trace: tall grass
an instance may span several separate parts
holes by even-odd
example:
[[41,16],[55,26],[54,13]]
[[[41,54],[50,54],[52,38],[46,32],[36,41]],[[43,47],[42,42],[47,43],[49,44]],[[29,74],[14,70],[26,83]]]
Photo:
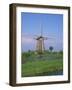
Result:
[[[47,53],[49,54],[46,53],[46,54],[41,57],[41,58],[37,56],[39,55],[32,54],[28,56],[27,57],[23,55],[22,60],[22,74],[21,72],[22,77],[33,76],[40,76],[44,75],[42,76],[47,75],[56,75],[63,74],[63,59],[63,55],[59,53],[60,54],[51,54]],[[58,73],[61,72],[62,72],[62,73]],[[25,61],[27,62],[24,62]]]

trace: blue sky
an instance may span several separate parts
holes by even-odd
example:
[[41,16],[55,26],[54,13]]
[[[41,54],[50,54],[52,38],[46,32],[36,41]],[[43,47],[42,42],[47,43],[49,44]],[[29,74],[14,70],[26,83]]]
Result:
[[50,46],[53,46],[55,51],[58,51],[63,50],[63,15],[61,14],[50,14],[36,13],[30,13],[22,12],[21,15],[21,48],[22,52],[25,51],[31,50],[35,50],[36,48],[36,40],[34,38],[37,36],[35,35],[39,36],[41,32],[41,27],[42,25],[43,36],[48,37],[49,39],[44,41],[45,45],[45,49],[48,50]]

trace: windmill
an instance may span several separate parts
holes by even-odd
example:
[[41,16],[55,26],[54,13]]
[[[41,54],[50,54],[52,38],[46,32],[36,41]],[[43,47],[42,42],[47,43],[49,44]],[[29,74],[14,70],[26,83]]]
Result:
[[36,50],[38,54],[42,54],[45,50],[44,40],[48,40],[46,39],[48,38],[43,36],[42,25],[41,26],[41,34],[35,38],[33,38],[37,41],[36,46]]

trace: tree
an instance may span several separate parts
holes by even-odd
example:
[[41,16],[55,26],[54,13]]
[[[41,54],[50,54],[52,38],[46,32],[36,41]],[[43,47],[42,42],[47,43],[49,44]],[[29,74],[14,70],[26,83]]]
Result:
[[49,49],[52,53],[53,50],[53,47],[51,46],[50,45]]

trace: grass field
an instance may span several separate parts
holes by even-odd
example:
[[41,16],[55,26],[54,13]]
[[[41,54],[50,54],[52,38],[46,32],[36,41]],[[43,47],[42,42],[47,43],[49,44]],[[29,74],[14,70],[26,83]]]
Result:
[[51,53],[47,52],[42,55],[35,54],[34,52],[30,52],[26,53],[22,53],[22,65],[21,70],[22,68],[21,72],[22,70],[21,76],[22,74],[22,77],[37,76],[47,76],[50,75],[48,76],[55,75],[62,75],[63,73],[63,57],[62,53]]

